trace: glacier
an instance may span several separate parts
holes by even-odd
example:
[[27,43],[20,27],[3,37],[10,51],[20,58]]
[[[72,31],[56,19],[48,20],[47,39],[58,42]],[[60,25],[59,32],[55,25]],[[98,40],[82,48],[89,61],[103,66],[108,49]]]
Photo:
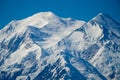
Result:
[[66,18],[58,17],[58,16],[51,12],[41,12],[33,15],[27,18],[20,20],[14,20],[12,21],[2,29],[0,31],[0,80],[120,80],[120,23],[116,21],[108,15],[104,13],[100,13],[89,21],[87,22],[81,20],[77,20],[70,18]]

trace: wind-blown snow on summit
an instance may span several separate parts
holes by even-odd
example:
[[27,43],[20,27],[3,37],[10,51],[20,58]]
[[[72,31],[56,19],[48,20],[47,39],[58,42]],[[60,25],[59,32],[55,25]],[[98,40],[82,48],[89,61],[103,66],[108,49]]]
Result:
[[29,17],[22,20],[14,20],[12,21],[1,30],[0,31],[0,76],[1,74],[0,79],[3,80],[70,80],[105,80],[119,80],[120,78],[119,72],[120,72],[119,68],[120,68],[120,34],[120,23],[117,22],[107,15],[102,13],[99,14],[88,22],[77,20],[76,20],[69,18],[62,18],[55,15],[54,13],[50,12],[41,12]]

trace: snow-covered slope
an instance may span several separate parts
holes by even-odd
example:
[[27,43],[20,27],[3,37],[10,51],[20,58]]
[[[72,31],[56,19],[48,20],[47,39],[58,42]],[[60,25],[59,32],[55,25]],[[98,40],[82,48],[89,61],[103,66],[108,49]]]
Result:
[[[99,14],[91,20],[83,25],[83,26],[79,28],[74,31],[69,35],[63,39],[59,42],[58,43],[58,44],[51,48],[51,51],[55,52],[53,53],[61,52],[67,49],[69,54],[73,55],[74,57],[81,58],[88,61],[90,63],[102,74],[106,77],[106,79],[112,80],[111,79],[119,80],[120,78],[119,72],[120,72],[119,68],[120,66],[120,47],[120,36],[119,38],[120,32],[120,23],[117,22],[112,19],[112,18],[105,14],[101,13]],[[79,69],[80,69],[80,67],[76,67]]]
[[50,12],[41,12],[29,17],[22,20],[16,20],[12,21],[0,31],[0,79],[3,80],[58,80],[109,80],[116,79],[114,80],[119,80],[120,78],[119,71],[120,73],[120,56],[120,23],[117,22],[107,15],[102,13],[99,14],[88,22],[86,23],[83,21],[76,20],[69,18],[62,18],[55,15],[54,13]]

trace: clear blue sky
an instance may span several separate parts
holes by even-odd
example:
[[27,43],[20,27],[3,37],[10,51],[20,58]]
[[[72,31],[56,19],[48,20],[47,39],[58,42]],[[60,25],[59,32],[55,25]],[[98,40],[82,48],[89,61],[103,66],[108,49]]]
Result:
[[102,12],[107,14],[114,18],[116,20],[120,21],[120,0],[0,0],[0,29],[2,28],[6,25],[12,20],[17,20],[25,18],[32,15],[33,14],[43,11],[51,11],[55,13],[57,15],[63,17],[71,17],[77,19],[88,21],[89,20],[93,17],[97,15],[98,13]]

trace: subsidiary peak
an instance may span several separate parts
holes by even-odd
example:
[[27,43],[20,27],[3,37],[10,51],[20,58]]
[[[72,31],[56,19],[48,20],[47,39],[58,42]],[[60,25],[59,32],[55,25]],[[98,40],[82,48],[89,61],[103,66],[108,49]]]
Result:
[[120,24],[119,22],[118,22],[113,18],[109,15],[105,13],[100,13],[91,20],[93,20],[97,22],[106,22],[113,23],[114,22],[116,24]]
[[102,12],[97,15],[98,16],[109,16],[105,13],[102,13]]
[[97,20],[101,21],[100,20],[104,21],[103,20],[105,21],[106,20],[111,20],[112,19],[113,20],[110,16],[105,13],[100,13],[91,20],[94,20],[99,21]]
[[120,23],[115,20],[107,14],[105,13],[100,13],[88,22],[92,23],[90,24],[92,24],[96,23],[103,26],[104,28],[105,26],[111,28],[109,27],[119,29],[120,27],[119,28],[120,24]]

